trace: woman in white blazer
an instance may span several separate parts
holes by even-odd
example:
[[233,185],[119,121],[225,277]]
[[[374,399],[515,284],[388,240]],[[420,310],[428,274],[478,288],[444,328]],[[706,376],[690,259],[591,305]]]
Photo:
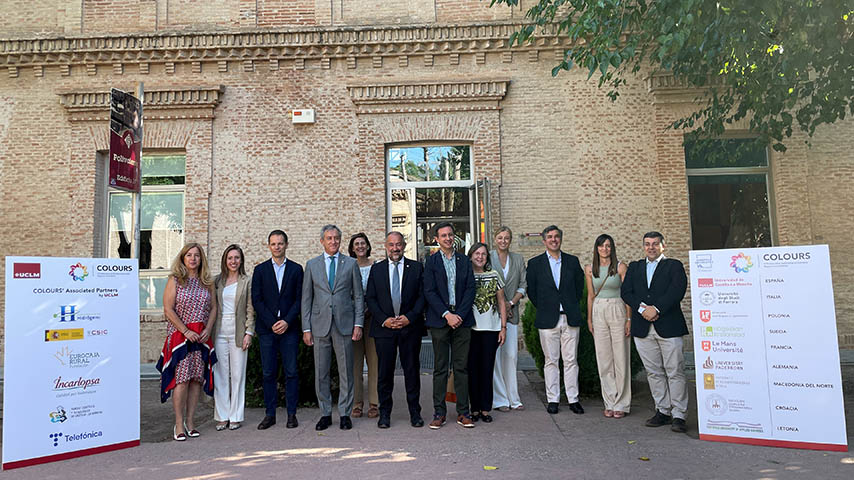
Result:
[[248,350],[254,334],[255,314],[251,299],[251,276],[246,274],[244,264],[244,253],[238,245],[232,244],[225,249],[221,263],[221,273],[214,278],[218,303],[220,307],[211,337],[215,340],[215,349],[218,361],[214,366],[214,391],[216,430],[221,431],[227,429],[234,430],[240,427],[244,419],[246,365]]
[[492,268],[498,272],[504,283],[504,292],[506,303],[507,318],[506,341],[498,348],[493,376],[493,408],[503,412],[513,409],[521,410],[524,408],[519,396],[517,382],[517,367],[519,323],[519,302],[525,295],[527,286],[526,277],[526,266],[524,258],[518,253],[510,252],[509,248],[512,242],[512,230],[506,226],[502,226],[496,235],[494,244],[496,249],[490,252]]

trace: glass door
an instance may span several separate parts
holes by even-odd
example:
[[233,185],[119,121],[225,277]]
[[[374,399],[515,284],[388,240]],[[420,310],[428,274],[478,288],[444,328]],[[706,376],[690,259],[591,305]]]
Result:
[[454,226],[457,238],[455,243],[457,251],[464,253],[471,244],[476,241],[474,207],[475,203],[472,176],[470,147],[466,145],[424,145],[420,146],[392,147],[387,150],[387,179],[388,183],[387,212],[387,228],[404,234],[407,243],[406,256],[421,261],[439,248],[433,230],[438,223],[451,222]]

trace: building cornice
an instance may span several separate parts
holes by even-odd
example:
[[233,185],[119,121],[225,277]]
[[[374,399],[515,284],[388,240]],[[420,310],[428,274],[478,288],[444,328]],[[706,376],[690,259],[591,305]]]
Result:
[[98,66],[109,65],[119,74],[125,64],[141,64],[141,73],[146,73],[148,64],[171,64],[180,63],[221,62],[294,61],[298,69],[301,61],[318,59],[325,69],[331,59],[343,59],[353,63],[358,58],[371,58],[374,64],[387,57],[425,56],[426,65],[434,55],[499,52],[536,52],[528,57],[529,62],[536,59],[535,53],[544,50],[559,50],[561,54],[569,44],[567,37],[554,35],[552,26],[546,26],[532,43],[511,48],[508,40],[511,34],[526,24],[517,22],[461,25],[422,25],[383,27],[339,27],[238,32],[214,32],[138,34],[105,36],[83,36],[13,39],[0,39],[0,65],[8,68],[12,77],[17,76],[17,68],[28,67],[42,68],[52,65],[63,67],[85,66],[87,70],[95,70]]
[[491,79],[487,80],[467,80],[432,82],[374,83],[347,86],[348,93],[352,101],[357,107],[357,114],[382,113],[403,113],[494,110],[500,109],[499,103],[506,94],[510,79]]
[[[151,89],[145,91],[143,105],[146,120],[213,118],[215,108],[221,101],[225,88],[221,86],[206,87]],[[110,97],[109,91],[72,91],[59,93],[60,103],[69,113],[72,121],[100,121],[109,119]]]

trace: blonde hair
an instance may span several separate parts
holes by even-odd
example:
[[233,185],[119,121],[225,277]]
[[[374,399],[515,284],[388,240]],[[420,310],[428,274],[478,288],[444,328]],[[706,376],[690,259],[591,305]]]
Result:
[[200,253],[200,265],[198,275],[200,282],[209,290],[213,291],[214,286],[214,282],[211,276],[208,264],[204,250],[201,245],[195,242],[191,242],[184,245],[175,259],[171,267],[171,274],[181,286],[185,285],[190,273],[184,264],[183,259],[187,252],[193,248],[197,248]]

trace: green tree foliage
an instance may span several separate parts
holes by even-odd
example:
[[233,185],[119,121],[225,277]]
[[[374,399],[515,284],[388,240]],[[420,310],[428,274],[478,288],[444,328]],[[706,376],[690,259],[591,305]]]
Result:
[[[583,326],[580,330],[580,335],[577,354],[577,359],[579,366],[579,390],[582,395],[587,396],[597,394],[601,391],[593,336],[586,327],[586,303],[587,295],[586,288],[580,303]],[[544,361],[544,354],[540,343],[538,330],[534,325],[537,310],[529,300],[526,304],[520,320],[522,325],[523,335],[526,348],[533,358],[540,375],[543,375]],[[632,341],[631,348],[631,358],[630,363],[632,376],[642,369],[642,363]],[[559,366],[560,372],[563,372],[562,359]],[[563,381],[560,387],[563,391]]]
[[[522,45],[543,32],[567,37],[572,41],[562,60],[552,71],[553,75],[576,67],[598,77],[599,86],[609,85],[608,96],[615,101],[622,87],[640,71],[671,73],[687,86],[698,88],[706,96],[698,96],[699,106],[695,112],[672,123],[670,127],[686,130],[688,139],[720,137],[727,125],[746,118],[751,131],[758,135],[758,141],[779,151],[786,151],[784,142],[797,128],[811,137],[818,126],[844,119],[847,114],[854,113],[854,39],[854,4],[849,0],[538,0],[525,14],[532,23],[512,34],[509,42]],[[491,4],[518,5],[519,0],[491,0]]]

